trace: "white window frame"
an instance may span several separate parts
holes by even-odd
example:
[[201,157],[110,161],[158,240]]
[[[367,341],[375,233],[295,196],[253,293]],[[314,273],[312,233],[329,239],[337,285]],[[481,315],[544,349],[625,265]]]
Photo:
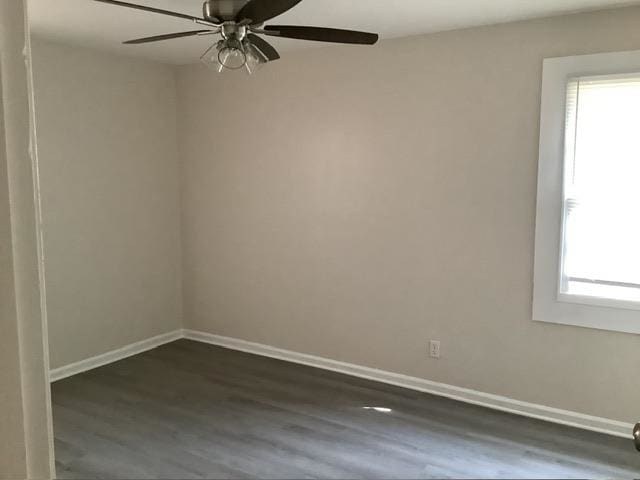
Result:
[[545,59],[543,69],[538,178],[535,248],[533,304],[533,320],[537,321],[630,333],[640,334],[640,304],[633,302],[591,298],[562,294],[560,290],[563,235],[564,202],[563,193],[567,89],[569,80],[577,77],[632,74],[640,72],[640,51],[609,53]]

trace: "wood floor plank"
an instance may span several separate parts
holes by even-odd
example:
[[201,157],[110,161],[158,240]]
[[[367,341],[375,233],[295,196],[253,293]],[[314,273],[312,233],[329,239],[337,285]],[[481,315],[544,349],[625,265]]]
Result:
[[[181,340],[142,354],[53,384],[52,391],[58,478],[182,479],[209,478],[336,478],[640,478],[640,458],[630,441],[508,414],[353,377],[185,340]],[[390,411],[371,410],[363,407],[382,407]]]

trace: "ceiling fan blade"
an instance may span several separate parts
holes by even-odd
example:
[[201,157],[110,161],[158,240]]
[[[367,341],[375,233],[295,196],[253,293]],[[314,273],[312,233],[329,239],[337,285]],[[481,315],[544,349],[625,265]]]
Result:
[[99,2],[119,6],[135,9],[146,11],[159,14],[167,15],[192,21],[206,21],[200,18],[188,15],[155,8],[142,5],[133,4],[120,1],[116,0],[93,0]]
[[253,34],[249,34],[248,37],[252,45],[255,47],[270,61],[279,60],[280,56],[274,47],[266,41],[257,35]]
[[293,8],[303,0],[251,0],[237,13],[235,21],[251,20],[251,24],[256,25],[278,16]]
[[264,33],[269,35],[302,40],[307,40],[336,43],[372,45],[378,41],[379,37],[377,34],[346,30],[327,28],[303,26],[265,26]]
[[142,38],[123,42],[125,44],[140,44],[153,42],[172,39],[191,36],[200,35],[206,33],[215,33],[215,31],[209,30],[197,30],[195,31],[183,32],[177,33],[160,35],[156,36]]

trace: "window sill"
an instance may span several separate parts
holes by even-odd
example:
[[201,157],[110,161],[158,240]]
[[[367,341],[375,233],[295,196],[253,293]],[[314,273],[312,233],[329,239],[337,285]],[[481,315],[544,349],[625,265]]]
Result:
[[618,309],[640,311],[640,302],[613,299],[600,297],[576,295],[577,294],[566,294],[560,293],[557,297],[558,302],[581,305],[598,306],[613,309]]
[[583,303],[577,303],[573,297],[571,302],[556,300],[540,302],[534,302],[532,319],[537,322],[586,328],[600,330],[634,334],[640,334],[640,307],[632,309],[622,308],[618,305],[615,307],[586,303],[586,301],[593,302],[593,300],[607,300],[603,299],[582,298]]

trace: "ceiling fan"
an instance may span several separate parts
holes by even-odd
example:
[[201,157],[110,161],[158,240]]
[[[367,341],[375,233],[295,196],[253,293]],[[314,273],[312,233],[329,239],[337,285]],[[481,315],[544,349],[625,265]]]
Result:
[[204,63],[217,69],[217,71],[245,69],[250,75],[263,65],[280,58],[276,49],[259,35],[325,42],[351,44],[374,45],[380,37],[376,34],[347,30],[306,26],[272,25],[264,26],[265,22],[284,13],[297,5],[303,0],[210,0],[204,1],[202,18],[152,7],[124,2],[117,0],[94,0],[99,2],[184,19],[205,27],[204,29],[155,36],[126,41],[125,44],[140,44],[192,36],[215,35],[219,34],[222,38],[208,49],[201,58]]

